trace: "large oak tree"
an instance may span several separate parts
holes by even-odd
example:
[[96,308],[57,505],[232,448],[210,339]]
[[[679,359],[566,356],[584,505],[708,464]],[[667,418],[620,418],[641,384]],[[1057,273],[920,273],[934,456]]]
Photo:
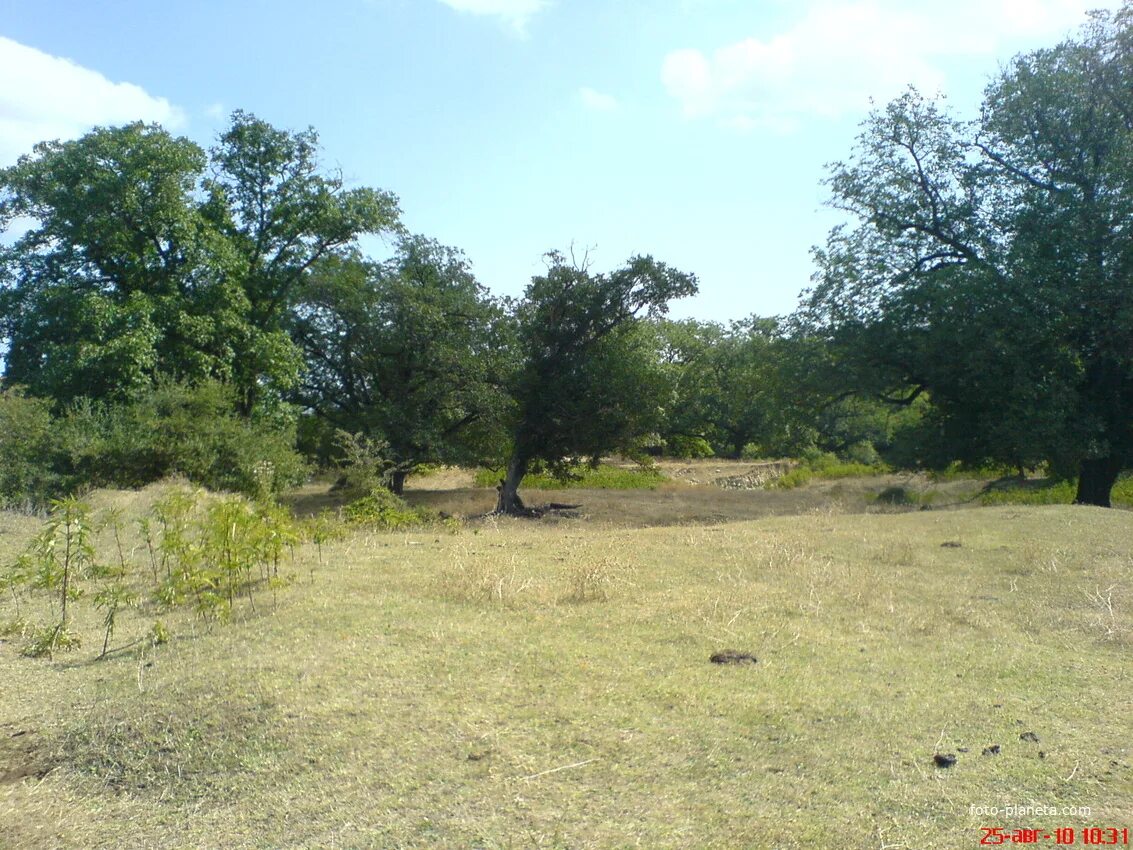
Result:
[[378,189],[346,188],[340,177],[320,172],[316,133],[281,131],[247,113],[237,112],[211,153],[152,124],[96,129],[76,141],[41,143],[15,165],[0,171],[0,230],[19,218],[33,222],[29,231],[0,250],[0,337],[6,346],[5,382],[26,385],[31,393],[64,403],[81,396],[114,401],[132,397],[164,379],[193,382],[216,379],[234,386],[243,415],[272,404],[295,385],[303,362],[285,327],[295,291],[311,264],[352,244],[358,235],[397,229],[396,198]]
[[1078,476],[1077,502],[1107,506],[1116,477],[1133,463],[1133,123],[1133,4],[1127,3],[1116,13],[1097,13],[1078,38],[1016,58],[988,86],[979,120],[960,123],[937,102],[910,91],[870,117],[849,162],[835,164],[830,181],[834,205],[854,215],[857,224],[834,230],[825,248],[816,252],[819,270],[804,312],[810,326],[835,344],[850,376],[867,376],[873,390],[887,388],[909,400],[926,391],[932,402],[933,432],[953,458],[1024,465],[1045,462],[1057,473]]

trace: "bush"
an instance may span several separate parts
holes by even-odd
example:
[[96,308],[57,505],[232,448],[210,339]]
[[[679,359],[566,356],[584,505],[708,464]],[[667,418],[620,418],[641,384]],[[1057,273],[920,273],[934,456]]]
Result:
[[[1005,479],[994,483],[981,495],[981,502],[986,505],[1032,505],[1069,504],[1073,503],[1077,489],[1077,480],[1060,480],[1052,478],[1040,481],[1026,481]],[[1124,473],[1116,482],[1111,493],[1111,499],[1113,506],[1133,507],[1133,473]]]
[[700,437],[675,436],[667,441],[666,452],[670,457],[685,459],[695,459],[712,457],[715,453],[709,442],[705,439]]
[[239,492],[259,498],[302,481],[306,474],[306,465],[294,449],[294,428],[274,422],[244,420],[236,414],[232,390],[215,382],[194,387],[166,383],[134,401],[120,404],[97,404],[81,399],[52,420],[48,402],[4,392],[0,398],[0,495],[8,502],[19,500],[42,504],[51,496],[100,486],[137,487],[177,474],[211,489]]
[[126,426],[134,425],[131,420],[151,421],[154,427],[151,452],[169,459],[168,467],[158,478],[177,472],[212,490],[229,490],[260,498],[301,482],[307,475],[306,463],[294,450],[295,434],[293,421],[245,420],[234,413],[234,400],[230,388],[214,383],[195,388],[173,385],[156,390],[148,399],[137,405],[133,415],[126,409]]
[[425,510],[413,507],[387,489],[377,487],[368,495],[354,501],[343,508],[343,517],[348,523],[373,527],[385,530],[393,530],[420,525],[431,521],[436,518]]
[[[1076,494],[1076,484],[1072,481],[1059,481],[1049,480],[1037,484],[1020,481],[1015,487],[1009,484],[991,487],[981,495],[981,503],[988,505],[1016,505],[1021,504],[1030,505],[1071,504]],[[1118,495],[1115,488],[1114,496]]]
[[769,482],[767,486],[786,489],[802,486],[815,478],[826,479],[873,476],[885,473],[888,469],[882,465],[869,465],[861,463],[842,461],[833,453],[812,449],[803,453],[800,465],[781,477]]
[[17,506],[42,505],[57,488],[57,477],[52,468],[53,441],[50,403],[42,399],[26,397],[20,389],[11,389],[0,392],[0,506]]
[[346,498],[353,499],[365,498],[379,490],[391,490],[395,465],[389,457],[389,443],[382,439],[368,436],[362,433],[350,433],[341,429],[336,431],[335,444],[341,457],[340,465],[341,477],[336,489],[344,491]]
[[849,462],[866,466],[875,467],[881,465],[881,458],[874,446],[869,440],[862,440],[851,445],[844,453],[844,459]]
[[765,486],[768,488],[773,488],[790,489],[802,486],[810,482],[814,476],[813,472],[805,466],[800,465],[781,476],[768,482]]

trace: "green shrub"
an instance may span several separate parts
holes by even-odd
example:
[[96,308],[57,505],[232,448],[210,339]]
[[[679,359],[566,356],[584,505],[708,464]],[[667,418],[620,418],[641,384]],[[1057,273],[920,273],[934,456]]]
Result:
[[882,464],[873,465],[841,460],[833,453],[815,450],[805,452],[800,464],[786,474],[768,483],[768,487],[788,489],[805,485],[813,479],[834,479],[873,476],[885,473],[888,469]]
[[984,492],[981,497],[981,503],[988,505],[1006,505],[1010,504],[1027,505],[1067,504],[1073,503],[1076,492],[1076,484],[1071,481],[1045,481],[1037,485],[1020,481],[1017,485],[1008,484],[997,486]]
[[763,460],[766,456],[762,446],[753,442],[744,445],[739,456],[741,460],[752,461]]
[[710,443],[705,439],[700,437],[674,436],[667,441],[666,452],[670,457],[685,459],[695,459],[711,457],[715,454]]
[[[1077,480],[1062,480],[1053,478],[1027,481],[1005,477],[992,485],[981,495],[981,503],[988,505],[1029,505],[1072,504],[1076,495],[1077,487]],[[1116,506],[1133,506],[1133,473],[1124,473],[1116,482],[1111,492],[1111,503]]]
[[810,482],[815,474],[808,468],[804,466],[798,466],[782,476],[769,482],[766,486],[785,489],[790,489],[802,486]]
[[260,498],[300,482],[307,474],[305,463],[294,449],[294,427],[276,422],[246,420],[234,413],[234,400],[231,389],[215,382],[193,387],[173,383],[161,386],[134,402],[115,405],[94,405],[84,401],[71,406],[55,424],[54,432],[60,455],[60,477],[67,490],[95,486],[138,487],[177,473],[212,490],[238,492]]
[[410,506],[403,500],[388,490],[379,487],[367,495],[350,503],[343,508],[343,517],[348,523],[388,530],[393,530],[420,525],[432,521],[435,517],[427,511]]
[[0,392],[0,506],[41,506],[57,488],[58,478],[53,469],[52,419],[49,401],[28,397],[18,388]]
[[941,469],[930,470],[927,474],[930,480],[937,482],[943,482],[961,480],[969,480],[974,478],[993,479],[999,479],[1018,475],[1018,470],[1002,465],[985,465],[975,466],[956,461]]
[[846,461],[852,463],[872,467],[876,467],[881,465],[881,459],[873,444],[867,440],[862,440],[852,445],[845,451],[843,456]]
[[347,498],[360,499],[379,490],[389,490],[396,466],[389,456],[389,443],[382,439],[368,436],[362,433],[350,433],[341,429],[335,432],[335,445],[341,458],[340,465],[341,477],[338,488],[344,491]]
[[[98,612],[102,626],[100,659],[108,656],[119,622],[133,610],[149,610],[154,602],[166,608],[188,604],[208,623],[230,620],[240,598],[246,599],[249,612],[256,613],[255,590],[270,589],[274,601],[278,590],[291,584],[296,576],[283,572],[285,553],[300,542],[300,529],[289,512],[278,504],[250,500],[238,495],[217,496],[181,488],[170,488],[138,522],[143,545],[130,548],[123,545],[122,511],[111,509],[96,524],[88,506],[73,497],[55,501],[38,534],[13,561],[0,565],[0,589],[15,602],[16,618],[4,627],[29,639],[23,651],[26,655],[53,657],[56,652],[82,646],[71,627],[73,610],[84,598]],[[54,619],[48,623],[32,623],[22,617],[21,597],[36,595],[52,600]],[[106,563],[96,556],[95,537],[97,528],[109,529],[115,555]],[[169,640],[168,628],[156,620],[148,638],[154,646]]]

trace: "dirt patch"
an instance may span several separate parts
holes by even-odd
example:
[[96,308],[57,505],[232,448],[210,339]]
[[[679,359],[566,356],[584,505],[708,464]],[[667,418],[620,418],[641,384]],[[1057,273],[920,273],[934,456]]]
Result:
[[41,750],[41,739],[37,730],[4,724],[0,724],[0,785],[16,783],[28,777],[39,779],[46,775],[50,769],[49,760]]
[[461,489],[473,487],[475,472],[472,470],[453,467],[445,467],[425,474],[410,476],[406,483],[406,489],[416,491],[429,491]]
[[784,475],[797,466],[797,462],[785,460],[754,463],[713,461],[685,462],[676,465],[671,461],[663,461],[657,465],[670,480],[692,485],[708,484],[728,490],[748,490],[761,489]]
[[[922,494],[932,491],[931,509],[968,506],[981,485],[970,480],[932,484],[924,476],[888,475],[832,480],[816,480],[798,488],[767,488],[765,484],[791,467],[788,461],[758,463],[710,459],[698,461],[660,461],[657,465],[669,479],[653,490],[622,490],[571,488],[567,491],[520,488],[525,504],[537,507],[564,501],[579,507],[569,512],[550,512],[542,521],[586,522],[623,527],[644,527],[724,523],[772,516],[834,513],[901,512],[917,510],[928,505],[918,500]],[[404,497],[409,504],[475,521],[495,510],[497,495],[495,489],[471,487],[472,471],[446,469],[407,481]],[[340,493],[331,492],[329,481],[304,485],[283,498],[299,516],[312,516],[325,509],[337,510],[344,503]],[[905,504],[886,504],[878,499],[879,493],[897,486],[919,496]]]

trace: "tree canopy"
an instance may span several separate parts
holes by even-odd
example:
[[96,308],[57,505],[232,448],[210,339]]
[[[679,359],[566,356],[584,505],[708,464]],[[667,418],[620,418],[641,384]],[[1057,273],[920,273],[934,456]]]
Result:
[[659,317],[667,311],[669,300],[696,293],[696,278],[646,256],[632,257],[625,266],[608,274],[592,274],[584,263],[569,262],[561,252],[547,254],[548,272],[533,279],[517,309],[519,364],[509,384],[515,406],[510,457],[497,509],[510,514],[523,509],[517,489],[532,460],[559,463],[570,458],[589,457],[629,446],[634,439],[656,429],[668,395],[652,338],[639,324],[640,317]]
[[390,457],[394,490],[399,493],[406,474],[423,463],[486,463],[500,453],[502,414],[509,402],[502,386],[511,351],[509,319],[502,304],[491,298],[473,275],[463,254],[423,237],[403,237],[393,258],[383,263],[366,262],[357,257],[330,256],[311,268],[305,279],[291,330],[308,363],[297,398],[333,428],[386,441]]
[[1015,58],[988,86],[979,119],[964,123],[952,117],[940,102],[911,90],[868,119],[850,162],[835,164],[829,181],[834,205],[854,215],[858,224],[836,229],[816,256],[819,270],[804,311],[808,324],[836,345],[847,371],[873,390],[884,388],[909,400],[926,391],[931,399],[934,438],[946,448],[938,456],[1022,465],[1043,462],[1062,474],[1079,476],[1078,502],[1107,505],[1115,477],[1133,461],[1133,202],[1133,4],[1116,13],[1097,13],[1078,38]]
[[306,269],[323,257],[352,244],[358,235],[398,228],[397,199],[380,189],[346,189],[340,177],[319,174],[315,131],[293,134],[239,111],[211,153],[155,125],[138,124],[98,129],[75,141],[41,143],[14,166],[0,171],[0,229],[19,216],[34,222],[28,233],[0,251],[0,335],[8,346],[5,380],[63,404],[78,397],[121,401],[153,387],[161,378],[185,381],[220,380],[235,386],[240,411],[247,416],[262,402],[270,404],[295,385],[302,363],[284,327],[293,294]]

